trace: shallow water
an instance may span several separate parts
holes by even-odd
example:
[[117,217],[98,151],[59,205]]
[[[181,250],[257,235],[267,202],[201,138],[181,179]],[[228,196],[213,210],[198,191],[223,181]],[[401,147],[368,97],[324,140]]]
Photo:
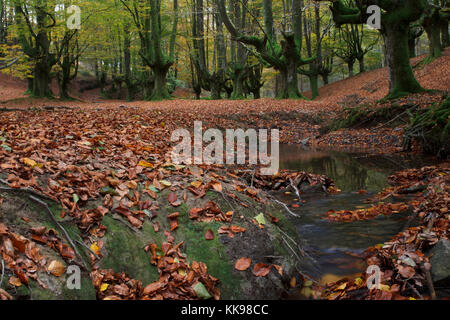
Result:
[[[335,195],[327,195],[322,192],[317,192],[301,194],[302,198],[306,203],[302,204],[295,200],[295,195],[278,194],[278,198],[290,205],[297,203],[300,207],[290,209],[302,217],[293,219],[309,253],[315,261],[314,265],[306,266],[307,271],[316,279],[323,283],[336,280],[341,277],[348,276],[364,271],[365,266],[362,259],[357,256],[367,248],[389,240],[396,234],[404,229],[408,219],[408,213],[394,215],[390,217],[380,216],[373,220],[348,223],[330,222],[324,218],[326,213],[330,210],[356,209],[369,206],[364,200],[374,195],[387,186],[387,177],[395,172],[403,169],[432,164],[431,160],[423,158],[406,158],[391,155],[383,156],[357,152],[345,152],[325,150],[308,150],[298,146],[280,146],[280,168],[311,172],[317,174],[325,174],[330,178],[334,180],[335,184],[342,192]],[[363,195],[355,193],[359,190],[365,190],[369,193]]]

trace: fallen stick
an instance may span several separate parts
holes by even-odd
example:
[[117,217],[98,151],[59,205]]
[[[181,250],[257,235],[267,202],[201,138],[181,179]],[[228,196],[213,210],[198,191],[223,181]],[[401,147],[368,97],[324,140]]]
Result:
[[428,287],[430,291],[432,300],[436,300],[436,293],[432,279],[430,272],[431,267],[428,262],[424,264],[421,264],[421,268],[425,273]]
[[286,204],[276,199],[273,199],[271,200],[281,205],[285,208],[287,212],[293,216],[297,217],[301,217],[300,216],[290,210]]
[[296,194],[299,201],[301,200],[301,197],[298,189],[293,182],[291,178],[289,178],[290,184],[291,186],[294,190]]
[[76,246],[66,230],[56,219],[54,216],[47,203],[35,197],[30,195],[29,198],[30,199],[35,202],[39,204],[45,208],[48,215],[51,219],[56,225],[63,233],[66,239],[74,250],[76,254],[81,260],[83,263],[87,271],[88,269],[83,259],[79,253]]
[[2,270],[0,282],[0,288],[1,288],[4,276],[4,273],[5,267],[3,258],[0,257],[1,260]]
[[83,242],[79,240],[75,240],[75,242],[76,242],[85,248],[91,253],[94,255],[97,260],[98,260],[102,259],[90,248]]
[[46,195],[40,193],[31,188],[13,188],[9,187],[9,184],[8,182],[3,179],[0,179],[0,182],[8,186],[8,187],[0,187],[0,191],[9,192],[22,192],[29,193],[37,197],[57,202],[57,200],[50,197]]

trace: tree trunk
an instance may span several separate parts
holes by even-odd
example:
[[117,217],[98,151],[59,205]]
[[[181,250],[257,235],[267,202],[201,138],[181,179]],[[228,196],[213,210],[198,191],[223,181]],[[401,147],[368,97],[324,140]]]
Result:
[[33,76],[33,80],[32,95],[36,97],[51,97],[52,95],[49,84],[50,82],[50,72],[47,61],[44,56],[42,60],[37,62],[34,69]]
[[288,66],[287,70],[280,70],[280,90],[279,94],[276,98],[283,99],[294,99],[303,98],[298,88],[298,79],[297,72],[295,68],[289,68]]
[[412,58],[416,57],[416,40],[414,39],[409,39],[408,42],[409,53],[409,57]]
[[244,98],[244,81],[245,79],[244,74],[244,70],[240,66],[236,68],[235,67],[233,78],[233,91],[231,95],[231,99],[239,100]]
[[429,53],[431,57],[436,58],[440,56],[441,56],[442,50],[440,38],[440,29],[436,26],[429,26],[425,28],[429,41]]
[[151,69],[153,70],[154,80],[154,86],[152,94],[150,98],[150,100],[156,100],[156,101],[168,99],[171,97],[167,87],[166,84],[166,79],[169,68],[165,67],[155,66]]
[[211,80],[211,99],[214,100],[220,100],[221,98],[221,93],[222,85],[220,80],[218,76],[216,75],[214,75]]
[[254,89],[252,92],[254,100],[255,99],[259,99],[261,98],[260,89]]
[[327,74],[322,74],[321,77],[322,75],[322,79],[324,83],[324,85],[328,85],[329,83],[329,75]]
[[429,41],[429,53],[431,57],[436,58],[440,56],[442,52],[441,41],[441,21],[438,9],[432,8],[430,13],[426,17],[423,21],[422,24],[427,34]]
[[314,99],[319,96],[318,78],[318,76],[317,74],[313,74],[309,76],[308,75],[310,84],[312,95],[312,99]]
[[393,98],[411,93],[416,93],[424,91],[424,90],[415,78],[409,59],[408,34],[408,26],[403,24],[401,21],[396,23],[393,23],[385,28],[384,35],[386,47],[386,56],[389,72],[389,78],[390,86],[388,98]]
[[448,21],[443,21],[441,24],[441,39],[442,47],[445,48],[449,46],[450,45],[449,32]]
[[364,55],[362,58],[358,59],[360,71],[360,73],[364,73],[366,70],[365,71],[365,66]]
[[130,50],[131,46],[131,42],[129,32],[129,28],[127,24],[125,27],[124,25],[124,64],[125,84],[127,89],[126,92],[126,97],[127,101],[129,101],[133,100],[133,90],[131,78],[131,54]]
[[349,77],[353,77],[354,75],[354,62],[347,62],[349,74]]

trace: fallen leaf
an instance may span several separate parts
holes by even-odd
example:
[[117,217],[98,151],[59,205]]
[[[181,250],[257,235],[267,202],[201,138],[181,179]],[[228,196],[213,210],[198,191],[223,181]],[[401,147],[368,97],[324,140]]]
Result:
[[214,238],[214,234],[212,230],[210,229],[208,229],[205,235],[205,239],[208,240],[213,240]]
[[48,267],[48,271],[53,275],[57,277],[58,277],[62,276],[65,272],[65,267],[61,262],[57,260],[53,260]]
[[251,263],[251,260],[252,259],[243,257],[238,259],[235,264],[235,269],[240,271],[244,271],[248,269],[250,267]]
[[255,265],[253,269],[253,274],[258,277],[264,277],[268,275],[270,271],[272,266],[271,265],[267,265],[263,263],[259,263]]

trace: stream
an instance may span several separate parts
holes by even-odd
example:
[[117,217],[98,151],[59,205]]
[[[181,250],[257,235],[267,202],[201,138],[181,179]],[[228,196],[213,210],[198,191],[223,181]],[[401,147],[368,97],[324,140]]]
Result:
[[[335,186],[343,191],[333,195],[324,195],[322,191],[301,193],[301,200],[307,201],[302,204],[295,199],[295,194],[277,194],[278,198],[289,205],[291,210],[297,213],[301,217],[293,219],[307,251],[315,261],[312,265],[307,266],[305,271],[322,284],[335,281],[346,276],[351,276],[365,271],[364,261],[358,256],[367,248],[389,240],[395,235],[404,229],[407,222],[409,213],[395,214],[390,217],[380,215],[372,220],[347,223],[331,222],[323,218],[329,210],[359,209],[371,206],[363,201],[373,196],[387,186],[387,177],[399,170],[433,164],[430,159],[422,158],[407,158],[395,155],[373,155],[357,151],[341,152],[343,151],[305,149],[298,145],[281,145],[280,150],[280,168],[323,174],[334,180]],[[358,194],[357,190],[366,190],[368,194]],[[295,203],[299,204],[298,208],[291,207]]]

